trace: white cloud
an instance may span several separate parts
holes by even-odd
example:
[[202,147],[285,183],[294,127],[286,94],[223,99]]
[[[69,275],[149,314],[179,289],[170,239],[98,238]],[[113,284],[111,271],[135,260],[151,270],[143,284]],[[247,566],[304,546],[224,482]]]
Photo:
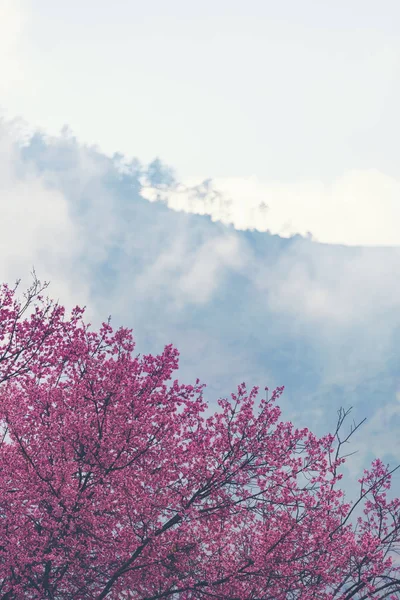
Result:
[[87,289],[83,276],[72,264],[80,251],[80,240],[69,214],[67,200],[59,190],[49,187],[39,175],[23,167],[12,126],[0,124],[0,201],[1,223],[0,250],[0,280],[11,284],[17,279],[22,278],[21,290],[26,288],[31,282],[30,272],[34,266],[39,280],[51,280],[50,297],[59,298],[62,304],[70,308],[78,303],[85,304],[87,297]]
[[184,296],[192,301],[200,303],[204,303],[210,300],[212,294],[219,285],[222,270],[228,268],[228,269],[237,270],[244,266],[245,261],[239,247],[239,241],[233,236],[227,235],[223,237],[208,241],[199,249],[198,249],[191,262],[189,267],[179,281],[179,287]]
[[239,241],[235,236],[226,233],[218,237],[206,240],[199,246],[193,244],[187,232],[182,231],[177,233],[171,245],[165,249],[147,269],[144,273],[137,277],[134,285],[141,294],[154,294],[155,289],[169,288],[169,293],[174,290],[174,296],[175,310],[187,303],[202,304],[209,302],[221,283],[221,279],[228,270],[241,270],[246,264],[247,258]]
[[261,291],[268,291],[268,305],[273,310],[298,316],[315,325],[323,323],[331,335],[331,328],[354,326],[360,326],[371,320],[374,314],[376,318],[396,313],[400,306],[400,280],[395,275],[400,267],[400,252],[395,249],[356,249],[352,252],[344,253],[331,247],[308,245],[300,242],[294,244],[271,266],[264,266],[261,261],[251,268],[251,275],[257,288]]
[[254,229],[288,237],[298,234],[305,236],[311,234],[316,241],[329,244],[342,244],[352,246],[400,246],[400,181],[376,170],[353,170],[336,179],[329,187],[318,180],[294,183],[266,182],[253,177],[247,178],[215,178],[211,184],[203,186],[192,179],[184,181],[184,185],[174,190],[160,190],[149,187],[144,193],[150,201],[161,195],[170,208],[198,214],[209,214],[214,221],[220,220],[224,223],[232,223],[237,230]]

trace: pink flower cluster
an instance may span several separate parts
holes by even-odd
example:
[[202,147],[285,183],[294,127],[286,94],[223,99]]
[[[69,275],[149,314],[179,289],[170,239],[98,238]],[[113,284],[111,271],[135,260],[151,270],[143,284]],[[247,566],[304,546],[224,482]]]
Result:
[[[183,385],[170,378],[178,366],[178,351],[168,344],[160,356],[135,356],[131,330],[121,329],[114,333],[108,322],[95,334],[82,320],[83,310],[75,308],[67,319],[64,309],[41,295],[45,287],[35,280],[22,303],[16,299],[15,290],[3,285],[0,295],[0,600],[53,598],[58,599],[209,599],[255,600],[400,598],[399,568],[394,561],[400,537],[400,500],[387,500],[391,472],[377,459],[360,480],[360,498],[354,503],[346,503],[338,484],[342,462],[340,428],[347,413],[341,410],[335,434],[318,439],[311,432],[281,421],[277,402],[284,388],[277,388],[270,399],[257,400],[257,387],[248,392],[243,383],[229,399],[219,400],[219,410],[209,418],[204,418],[203,384]],[[353,526],[350,520],[360,502],[364,503],[366,517]]]

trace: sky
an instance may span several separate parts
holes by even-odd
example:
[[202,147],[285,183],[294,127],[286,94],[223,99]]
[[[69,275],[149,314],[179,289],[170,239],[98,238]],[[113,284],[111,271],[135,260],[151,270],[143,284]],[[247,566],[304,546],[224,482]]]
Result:
[[51,280],[50,292],[68,307],[86,304],[88,317],[95,327],[111,313],[115,325],[133,326],[138,352],[160,352],[165,344],[174,343],[181,352],[180,379],[189,383],[198,377],[207,384],[207,397],[212,405],[218,397],[229,395],[239,383],[287,387],[281,401],[284,418],[322,434],[333,429],[340,406],[353,406],[354,420],[369,419],[354,444],[359,453],[350,459],[352,477],[376,455],[392,463],[400,462],[400,275],[400,170],[398,160],[400,85],[400,6],[395,0],[316,2],[222,1],[95,1],[0,0],[0,200],[2,232],[0,239],[0,278],[10,283],[21,276],[27,288],[32,265],[41,279]]
[[83,141],[96,145],[109,156],[118,151],[128,158],[137,157],[147,163],[158,156],[176,172],[179,182],[190,188],[209,178],[230,206],[222,215],[219,203],[207,207],[191,202],[190,194],[169,194],[170,205],[234,223],[236,228],[268,230],[283,236],[308,233],[322,243],[398,246],[400,172],[398,162],[400,82],[400,8],[397,0],[339,0],[335,2],[251,0],[245,3],[229,0],[205,0],[200,3],[183,0],[114,0],[54,2],[50,0],[1,0],[1,57],[0,108],[7,117],[23,116],[29,124],[56,136],[65,124]]

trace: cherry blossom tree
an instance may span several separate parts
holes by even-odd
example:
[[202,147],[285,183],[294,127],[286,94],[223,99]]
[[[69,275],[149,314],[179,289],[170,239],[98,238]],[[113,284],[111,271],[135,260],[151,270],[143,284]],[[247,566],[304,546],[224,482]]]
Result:
[[[153,600],[161,598],[255,600],[400,598],[400,575],[396,557],[400,535],[400,499],[387,499],[392,471],[377,458],[359,481],[360,493],[355,502],[348,502],[338,484],[341,478],[342,448],[359,425],[342,435],[343,423],[349,411],[340,410],[336,431],[319,439],[307,429],[299,429],[280,419],[281,413],[276,403],[284,389],[278,387],[269,398],[258,399],[257,387],[248,392],[242,383],[229,399],[219,399],[219,409],[206,419],[202,384],[183,385],[171,377],[178,367],[178,351],[168,344],[159,356],[135,355],[131,330],[121,328],[114,333],[108,320],[96,334],[83,320],[83,310],[76,307],[68,317],[63,307],[42,296],[46,287],[35,278],[23,301],[17,299],[17,289],[3,285],[0,294],[0,599],[79,599],[127,598]],[[364,508],[364,517],[353,518],[360,505]]]

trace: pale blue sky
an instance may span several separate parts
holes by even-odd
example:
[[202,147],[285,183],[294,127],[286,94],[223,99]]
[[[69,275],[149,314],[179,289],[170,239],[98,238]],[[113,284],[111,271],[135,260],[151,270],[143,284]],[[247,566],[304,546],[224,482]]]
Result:
[[397,2],[295,2],[256,1],[250,2],[205,1],[200,3],[188,1],[70,1],[37,0],[29,4],[21,53],[33,82],[27,97],[18,103],[22,113],[55,133],[66,122],[85,140],[96,143],[110,153],[117,150],[136,156],[138,147],[144,160],[152,160],[155,150],[183,176],[257,176],[286,181],[309,178],[330,179],[350,168],[383,168],[390,174],[399,173],[392,154],[399,129],[397,110],[399,102],[399,36],[400,10]]
[[[95,143],[108,154],[119,152],[149,163],[157,154],[176,170],[179,179],[192,183],[211,177],[233,200],[231,220],[238,227],[266,227],[260,211],[250,212],[263,196],[271,210],[270,219],[274,233],[306,233],[309,218],[311,234],[321,241],[352,244],[397,245],[399,237],[393,224],[400,219],[398,200],[400,174],[398,158],[400,87],[400,5],[394,1],[260,1],[238,2],[230,0],[180,1],[94,0],[59,2],[52,0],[0,0],[6,7],[0,31],[8,32],[3,41],[7,61],[18,67],[20,79],[18,83],[15,69],[5,69],[0,104],[7,115],[21,115],[31,124],[56,135],[66,122],[83,142]],[[21,25],[15,36],[10,36],[10,24],[19,20]],[[215,218],[220,218],[217,208],[212,208]],[[317,188],[317,200],[310,200]]]

